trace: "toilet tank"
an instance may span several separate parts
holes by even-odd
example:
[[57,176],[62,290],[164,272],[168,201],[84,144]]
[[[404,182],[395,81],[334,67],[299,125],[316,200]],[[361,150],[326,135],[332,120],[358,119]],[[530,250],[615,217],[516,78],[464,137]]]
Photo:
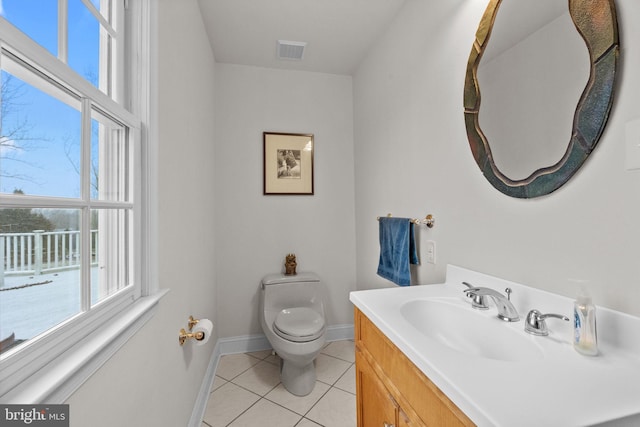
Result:
[[324,313],[324,306],[323,302],[324,298],[322,285],[320,279],[315,273],[309,272],[300,272],[295,275],[287,275],[280,273],[266,275],[262,280],[261,289],[263,296],[265,309],[279,311],[286,308],[297,307],[310,307],[314,308],[321,313]]

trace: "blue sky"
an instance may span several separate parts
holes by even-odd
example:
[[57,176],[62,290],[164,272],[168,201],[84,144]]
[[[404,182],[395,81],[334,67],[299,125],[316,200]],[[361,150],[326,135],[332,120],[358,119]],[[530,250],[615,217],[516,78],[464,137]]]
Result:
[[[3,150],[0,162],[0,192],[9,193],[20,188],[25,194],[69,197],[78,197],[80,188],[78,171],[79,159],[80,113],[14,77],[11,82],[19,88],[12,100],[12,105],[2,118],[3,137],[13,130],[19,130],[25,140],[3,141],[11,145],[22,146],[22,150]],[[57,0],[0,0],[0,15],[48,50],[52,55],[57,56]],[[99,41],[99,23],[79,0],[69,0],[68,64],[79,74],[95,84],[97,79],[98,63],[97,49]],[[6,175],[21,175],[21,179],[12,178]],[[92,0],[93,4],[98,6],[99,0]],[[7,73],[3,72],[3,77],[7,78]]]

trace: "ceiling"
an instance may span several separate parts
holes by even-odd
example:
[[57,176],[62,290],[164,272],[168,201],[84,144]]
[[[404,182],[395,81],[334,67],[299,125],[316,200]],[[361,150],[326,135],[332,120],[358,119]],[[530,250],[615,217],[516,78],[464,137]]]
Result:
[[[351,75],[365,56],[369,49],[386,30],[405,0],[198,0],[203,20],[217,62],[265,67],[290,69],[337,74]],[[277,59],[277,40],[283,40],[307,43],[303,59],[299,61]]]

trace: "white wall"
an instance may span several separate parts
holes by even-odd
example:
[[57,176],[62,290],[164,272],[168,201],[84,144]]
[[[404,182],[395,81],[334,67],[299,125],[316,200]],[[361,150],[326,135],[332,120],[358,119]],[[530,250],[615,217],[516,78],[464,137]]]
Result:
[[161,0],[158,5],[159,33],[153,41],[158,51],[157,75],[159,90],[153,95],[158,104],[158,140],[150,142],[159,146],[158,161],[159,178],[157,199],[158,231],[158,276],[161,288],[170,288],[171,292],[165,296],[155,317],[69,399],[71,424],[76,427],[147,426],[186,426],[189,419],[215,344],[215,338],[200,348],[188,344],[181,348],[177,340],[179,329],[185,327],[189,316],[214,318],[215,293],[214,280],[214,200],[211,184],[214,180],[213,109],[215,63],[195,0],[181,1]]
[[[158,314],[70,398],[72,426],[154,425],[171,427],[186,425],[213,349],[214,339],[203,347],[178,347],[177,334],[190,314],[215,319],[218,338],[262,333],[257,318],[257,291],[261,275],[281,270],[285,253],[296,252],[300,269],[317,271],[329,288],[329,325],[352,323],[348,293],[352,290],[390,286],[375,274],[379,251],[376,215],[423,217],[432,212],[437,220],[435,229],[420,228],[418,237],[422,255],[428,238],[437,241],[437,265],[420,265],[415,276],[418,283],[441,282],[448,262],[567,295],[575,293],[569,278],[589,279],[597,303],[640,315],[640,225],[640,171],[624,171],[624,124],[640,115],[635,98],[640,89],[640,25],[640,4],[635,0],[617,0],[623,48],[618,93],[606,133],[592,157],[570,183],[548,197],[532,200],[511,199],[494,190],[481,174],[468,149],[462,111],[462,91],[467,58],[484,5],[480,2],[408,0],[392,27],[360,67],[353,81],[349,77],[215,64],[195,1],[159,0],[158,52],[159,168],[158,245],[160,286],[172,290],[161,302]],[[262,131],[314,132],[316,145],[315,196],[262,196]],[[183,251],[196,245],[198,252]]]
[[[215,265],[218,293],[217,306],[220,337],[229,337],[262,334],[258,316],[258,291],[261,278],[266,274],[284,271],[285,254],[292,252],[297,255],[298,271],[313,271],[320,275],[328,290],[327,316],[329,325],[352,324],[352,311],[347,294],[355,288],[355,264],[352,80],[346,76],[269,69],[237,65],[216,64],[216,109],[214,178],[211,183],[216,196],[216,250]],[[315,150],[315,194],[300,196],[263,195],[263,131],[314,134]]]
[[446,263],[451,263],[569,296],[575,296],[576,286],[572,279],[587,280],[596,303],[640,316],[640,171],[625,171],[625,122],[640,117],[636,97],[640,90],[640,25],[640,3],[634,0],[617,0],[618,18],[622,47],[617,95],[606,131],[592,156],[569,183],[551,195],[531,200],[509,198],[496,190],[486,181],[473,159],[468,145],[463,118],[463,88],[467,58],[486,2],[408,0],[393,25],[361,65],[354,78],[357,267],[358,289],[390,286],[375,274],[378,256],[378,238],[376,216],[391,212],[397,216],[423,217],[428,213],[435,214],[436,226],[431,231],[422,226],[418,234],[420,249],[424,259],[426,240],[431,239],[437,242],[437,265],[423,264],[416,270],[417,283],[434,283],[443,281]]

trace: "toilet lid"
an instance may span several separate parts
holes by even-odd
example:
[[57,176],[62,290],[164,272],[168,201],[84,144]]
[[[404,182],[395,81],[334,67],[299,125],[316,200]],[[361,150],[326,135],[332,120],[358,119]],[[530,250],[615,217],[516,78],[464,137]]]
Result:
[[274,322],[274,331],[279,335],[284,338],[292,341],[301,342],[314,340],[324,332],[324,321],[322,316],[314,310],[306,307],[286,308],[278,313]]

